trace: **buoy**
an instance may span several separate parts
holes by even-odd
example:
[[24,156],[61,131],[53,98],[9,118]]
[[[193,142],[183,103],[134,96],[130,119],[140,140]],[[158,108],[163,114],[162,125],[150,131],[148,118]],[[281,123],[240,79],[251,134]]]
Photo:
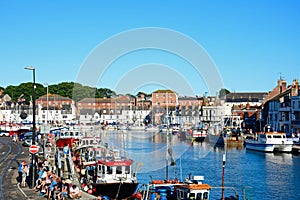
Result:
[[135,194],[135,198],[140,199],[142,198],[142,194],[138,192]]
[[88,192],[90,194],[94,193],[93,192],[92,189],[89,189]]

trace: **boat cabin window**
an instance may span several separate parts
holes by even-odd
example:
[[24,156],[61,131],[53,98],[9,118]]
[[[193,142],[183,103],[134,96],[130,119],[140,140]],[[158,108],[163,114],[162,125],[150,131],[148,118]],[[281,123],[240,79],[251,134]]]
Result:
[[122,166],[117,166],[116,169],[116,174],[122,174]]
[[196,194],[192,193],[189,195],[189,199],[193,199],[194,200],[195,199],[195,195]]
[[266,138],[266,135],[262,134],[258,135],[261,137],[259,138]]
[[275,135],[272,137],[277,138],[282,138],[282,136],[280,135]]
[[197,193],[197,198],[195,199],[199,200],[202,200],[202,193]]
[[271,135],[267,135],[267,139],[268,137],[269,139],[273,137]]
[[209,196],[208,194],[210,194],[208,192],[204,192],[203,195],[203,200],[208,200]]
[[126,166],[125,168],[125,172],[126,174],[130,174],[131,170],[130,166]]
[[180,199],[187,199],[187,193],[183,191],[180,191]]
[[107,174],[112,174],[113,170],[113,167],[108,166],[107,169]]
[[74,133],[72,132],[70,132],[70,136],[74,136]]
[[98,173],[100,174],[102,174],[100,173],[105,174],[105,166],[101,165],[99,165],[98,168]]

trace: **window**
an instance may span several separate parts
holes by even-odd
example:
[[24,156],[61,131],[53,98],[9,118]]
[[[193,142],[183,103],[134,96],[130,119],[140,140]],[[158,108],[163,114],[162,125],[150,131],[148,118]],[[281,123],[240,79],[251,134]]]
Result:
[[204,192],[203,195],[203,200],[208,200],[208,192]]
[[196,194],[192,193],[189,195],[189,199],[195,199],[195,195]]
[[198,200],[202,200],[202,193],[197,193],[197,195],[196,199]]
[[116,169],[116,174],[122,174],[122,166],[117,166]]

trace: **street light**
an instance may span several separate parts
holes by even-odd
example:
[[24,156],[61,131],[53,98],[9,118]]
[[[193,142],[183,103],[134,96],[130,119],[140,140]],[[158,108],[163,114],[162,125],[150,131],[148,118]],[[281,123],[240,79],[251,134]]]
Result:
[[[36,107],[35,104],[36,95],[35,92],[36,87],[35,80],[35,67],[31,66],[26,66],[25,69],[28,70],[32,70],[33,74],[33,126],[32,141],[32,145],[35,145],[36,135],[36,129],[35,112]],[[32,167],[31,174],[32,175],[31,180],[32,180],[31,187],[34,187],[35,185],[35,172],[36,168],[35,163],[35,154],[32,154],[31,167]]]
[[45,86],[46,84],[47,90],[47,97],[46,95],[47,101],[47,107],[46,120],[46,125],[48,122],[48,91],[49,93],[48,87],[48,83],[44,83]]

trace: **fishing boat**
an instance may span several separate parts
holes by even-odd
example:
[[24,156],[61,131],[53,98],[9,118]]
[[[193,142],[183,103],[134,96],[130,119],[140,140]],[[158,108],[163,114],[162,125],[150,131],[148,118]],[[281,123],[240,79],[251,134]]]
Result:
[[240,117],[238,116],[223,116],[221,121],[217,123],[210,125],[207,131],[207,135],[210,143],[217,145],[223,146],[226,145],[230,145],[234,144],[237,145],[242,145],[244,142],[244,137],[242,132],[241,131],[241,124]]
[[286,134],[281,132],[265,132],[257,134],[257,138],[250,139],[246,139],[245,143],[246,149],[254,150],[258,151],[267,152],[272,152],[276,151],[281,152],[292,152],[293,142],[287,139]]
[[92,188],[92,194],[96,196],[100,195],[102,196],[106,196],[113,199],[124,199],[130,197],[136,190],[139,184],[136,179],[137,169],[133,173],[133,165],[134,161],[125,157],[126,156],[121,155],[120,150],[112,148],[109,148],[107,143],[103,144],[101,143],[92,143],[90,146],[90,142],[81,142],[81,144],[86,144],[85,146],[77,146],[75,154],[79,156],[79,158],[73,159],[81,161],[77,164],[78,171],[87,184],[90,183]]
[[138,192],[133,195],[134,198],[139,199],[147,200],[149,199],[153,200],[158,199],[171,199],[178,200],[189,199],[193,199],[208,200],[209,198],[210,191],[212,187],[210,185],[202,183],[202,180],[204,180],[204,176],[194,176],[192,180],[188,178],[183,182],[176,180],[151,180],[149,184],[143,186]]
[[207,131],[208,127],[206,126],[197,126],[199,127],[194,127],[190,129],[187,130],[187,134],[190,136],[187,138],[191,138],[193,142],[194,141],[199,142],[203,142],[207,136]]

